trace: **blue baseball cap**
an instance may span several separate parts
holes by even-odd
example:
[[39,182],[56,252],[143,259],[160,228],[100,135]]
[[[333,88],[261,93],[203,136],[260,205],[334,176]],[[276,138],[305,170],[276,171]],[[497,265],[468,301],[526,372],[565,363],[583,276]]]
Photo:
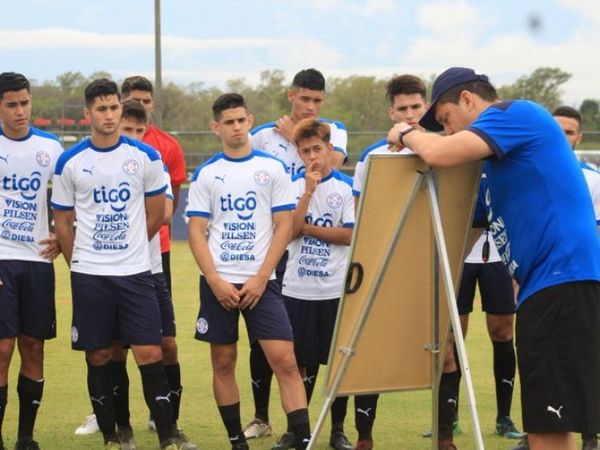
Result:
[[474,81],[482,81],[490,83],[486,75],[476,73],[473,69],[461,67],[453,67],[448,69],[438,76],[434,82],[432,90],[432,99],[428,109],[419,122],[422,127],[431,131],[443,131],[443,126],[435,119],[435,107],[440,97],[445,93],[451,89],[462,84]]

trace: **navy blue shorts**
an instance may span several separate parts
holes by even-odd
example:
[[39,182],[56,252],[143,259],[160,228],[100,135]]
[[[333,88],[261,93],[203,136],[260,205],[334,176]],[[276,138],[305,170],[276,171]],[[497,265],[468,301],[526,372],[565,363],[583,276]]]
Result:
[[55,287],[55,278],[53,264],[40,262],[13,260],[0,260],[0,309],[0,338],[13,338],[21,334],[41,340],[56,338]]
[[304,300],[288,297],[284,297],[294,336],[294,348],[297,362],[300,367],[305,367],[323,364],[327,364],[339,303],[339,299],[312,301],[314,300]]
[[170,292],[168,286],[167,280],[164,273],[157,273],[152,275],[154,281],[159,307],[161,319],[161,328],[163,336],[176,337],[176,326],[175,322],[174,309]]
[[125,345],[161,345],[161,331],[160,314],[154,281],[150,272],[126,276],[100,276],[71,272],[71,283],[73,303],[72,334],[72,348],[76,350],[97,350],[111,347],[113,340],[120,340]]
[[473,303],[475,295],[475,289],[478,283],[482,306],[482,310],[487,313],[501,315],[515,314],[514,292],[512,280],[506,268],[502,262],[494,262],[492,263],[465,263],[463,270],[459,292],[457,298],[457,306],[460,315],[470,314],[473,310]]
[[562,284],[546,288],[535,293],[521,304],[517,312],[516,331],[517,358],[521,385],[521,400],[524,431],[534,433],[558,433],[565,432],[596,433],[600,432],[600,338],[600,282],[589,281]]
[[[253,309],[235,310],[228,311],[222,307],[210,288],[205,278],[200,276],[200,308],[196,325],[195,339],[215,344],[231,344],[237,342],[239,338],[238,324],[240,311],[244,317],[250,342],[253,343],[258,340],[278,340],[293,341],[293,335],[290,323],[279,288],[278,283],[274,280],[269,281],[261,298]],[[234,285],[239,289],[243,285]]]

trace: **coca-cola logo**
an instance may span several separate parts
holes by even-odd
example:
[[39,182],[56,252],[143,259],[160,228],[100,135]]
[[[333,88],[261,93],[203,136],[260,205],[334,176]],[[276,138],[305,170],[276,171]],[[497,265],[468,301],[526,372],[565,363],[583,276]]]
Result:
[[35,227],[35,222],[25,221],[19,221],[15,220],[8,218],[10,219],[5,219],[2,223],[2,228],[12,230],[14,231],[33,232]]

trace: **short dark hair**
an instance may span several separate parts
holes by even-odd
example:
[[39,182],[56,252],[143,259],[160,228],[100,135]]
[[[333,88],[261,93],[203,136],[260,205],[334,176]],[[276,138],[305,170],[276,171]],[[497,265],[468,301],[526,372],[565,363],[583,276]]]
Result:
[[214,102],[212,106],[213,116],[215,121],[219,120],[223,111],[229,109],[241,107],[247,109],[244,97],[242,95],[235,93],[226,93],[217,98]]
[[96,97],[104,97],[112,95],[116,95],[120,100],[120,96],[117,84],[113,81],[106,78],[100,78],[102,79],[97,79],[88,84],[85,89],[85,98],[86,106],[90,107],[93,103]]
[[578,123],[580,129],[582,125],[582,117],[580,113],[575,109],[571,107],[567,106],[560,106],[553,111],[552,114],[554,116],[569,117],[567,118],[575,119]]
[[480,80],[475,80],[455,86],[456,87],[451,88],[440,96],[438,100],[438,104],[450,103],[454,104],[458,104],[460,98],[460,94],[465,90],[477,95],[486,101],[492,102],[498,99],[498,95],[496,90],[492,84],[486,81]]
[[142,76],[132,76],[125,79],[122,84],[121,89],[122,95],[127,98],[133,90],[137,90],[142,91],[149,92],[153,95],[153,86],[151,82],[146,78]]
[[303,88],[311,90],[320,91],[325,91],[325,78],[321,72],[313,68],[309,68],[301,71],[296,74],[293,79],[292,84],[292,88]]
[[293,141],[298,145],[301,140],[308,139],[312,137],[317,137],[327,143],[330,143],[331,129],[327,123],[320,122],[316,119],[308,118],[298,122],[294,128],[293,133]]
[[408,74],[403,74],[390,79],[386,85],[386,95],[391,105],[392,104],[396,95],[405,94],[403,95],[420,94],[425,100],[427,89],[425,84],[419,77]]
[[10,91],[17,91],[25,89],[30,93],[30,84],[26,77],[20,73],[10,72],[5,72],[0,74],[0,99],[2,98],[4,93]]
[[122,102],[122,118],[130,119],[136,122],[146,124],[148,121],[148,116],[145,109],[141,103],[134,99],[130,99]]

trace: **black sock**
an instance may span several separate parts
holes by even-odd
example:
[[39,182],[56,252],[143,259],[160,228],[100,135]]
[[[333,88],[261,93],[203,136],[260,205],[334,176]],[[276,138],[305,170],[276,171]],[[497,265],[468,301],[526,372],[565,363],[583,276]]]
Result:
[[139,366],[143,387],[144,397],[155,423],[159,440],[162,444],[166,439],[173,438],[171,397],[169,387],[163,366],[162,361]]
[[333,402],[331,406],[331,432],[339,431],[343,432],[343,427],[346,414],[347,410],[348,399],[347,395],[342,397],[337,397]]
[[126,361],[111,361],[111,372],[112,376],[115,414],[116,424],[121,428],[131,428],[130,420],[129,399],[129,379],[126,367]]
[[355,407],[355,424],[358,434],[358,440],[372,440],[372,431],[376,415],[377,404],[379,396],[379,394],[373,394],[369,395],[358,395],[354,397]]
[[295,449],[305,449],[310,439],[310,430],[308,410],[307,408],[303,408],[291,412],[287,414],[288,430],[291,430],[294,434],[295,439],[294,444]]
[[455,343],[454,345],[454,355],[456,363],[457,369],[457,379],[456,381],[457,385],[456,392],[456,396],[455,415],[454,422],[459,420],[459,405],[460,387],[460,383],[462,378],[462,374],[460,364],[457,348]]
[[319,369],[319,364],[305,367],[305,375],[303,379],[303,383],[304,385],[307,398],[307,404],[311,404],[310,403],[312,396],[314,390]]
[[456,412],[459,372],[458,370],[450,373],[443,373],[440,382],[439,393],[438,438],[441,439],[445,439],[452,438],[453,434],[453,423],[456,416]]
[[41,401],[43,393],[44,381],[36,381],[28,378],[19,373],[18,380],[17,389],[19,400],[19,414],[18,439],[29,437],[33,437],[33,430],[37,414]]
[[181,376],[180,365],[177,363],[173,365],[165,365],[164,368],[168,383],[170,387],[171,395],[171,402],[172,408],[173,424],[176,425],[179,416],[181,397],[182,393]]
[[273,372],[259,343],[256,341],[251,345],[250,358],[250,369],[251,379],[255,408],[255,417],[268,422],[269,420],[269,401],[271,384]]
[[98,425],[104,437],[105,442],[117,440],[115,426],[114,399],[112,387],[113,387],[110,366],[110,362],[101,366],[95,366],[86,360],[88,369],[87,380],[88,390],[93,410],[97,420]]
[[510,416],[511,407],[515,377],[516,365],[516,361],[513,343],[513,339],[503,342],[492,341],[493,347],[494,372],[496,388],[496,396],[498,416]]
[[246,440],[242,430],[240,415],[240,403],[239,402],[230,405],[218,406],[219,412],[226,429],[231,445],[247,441]]
[[6,408],[7,402],[7,395],[8,385],[0,387],[0,444],[4,445],[3,444],[2,435],[2,427]]

